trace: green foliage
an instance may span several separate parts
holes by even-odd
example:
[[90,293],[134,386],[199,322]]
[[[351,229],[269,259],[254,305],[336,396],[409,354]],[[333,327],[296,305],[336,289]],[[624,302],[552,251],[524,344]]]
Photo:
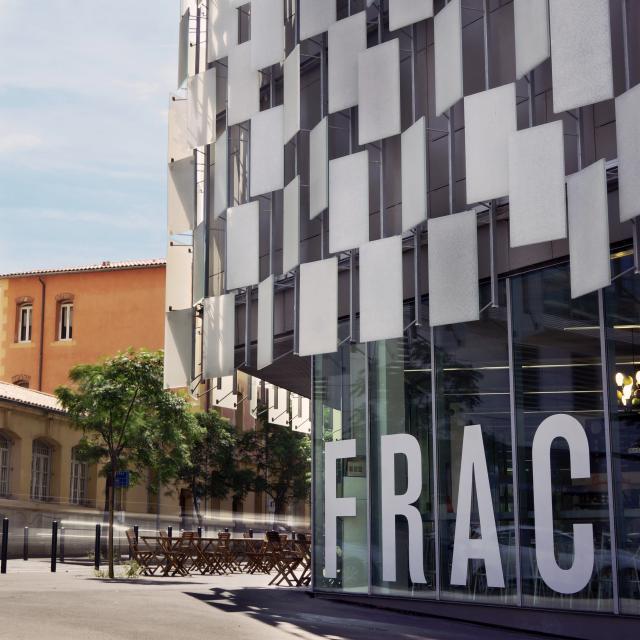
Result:
[[197,511],[201,499],[205,497],[223,499],[229,496],[242,500],[251,489],[253,480],[253,471],[246,466],[247,460],[239,448],[240,437],[235,427],[215,410],[197,414],[196,418],[200,429],[198,438],[193,442],[188,464],[181,470],[180,478],[190,486]]
[[[256,491],[263,491],[274,500],[276,515],[282,515],[290,502],[294,500],[306,500],[310,497],[311,483],[311,442],[308,435],[294,431],[289,427],[272,424],[265,420],[260,422],[257,429],[244,435],[241,443],[241,447],[247,460],[250,460],[255,472],[252,488]],[[266,415],[264,408],[259,406],[259,414]]]
[[151,470],[157,483],[165,483],[177,477],[180,471],[189,466],[189,455],[194,443],[198,441],[201,429],[184,397],[165,391],[163,387],[163,357],[161,352],[137,351],[130,350],[91,365],[78,365],[71,370],[69,375],[74,387],[63,386],[56,389],[56,394],[74,426],[83,432],[78,454],[85,461],[104,465],[103,472],[108,476],[109,496],[109,575],[113,578],[113,514],[115,507],[115,473],[120,470],[130,470],[133,481],[137,481],[145,470]]

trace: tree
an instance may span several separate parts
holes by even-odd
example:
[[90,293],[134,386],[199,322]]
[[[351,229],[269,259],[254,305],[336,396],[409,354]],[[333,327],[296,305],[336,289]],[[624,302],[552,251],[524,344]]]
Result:
[[200,428],[199,438],[192,442],[189,464],[181,470],[180,477],[190,488],[199,525],[203,525],[200,504],[203,498],[224,499],[231,495],[234,499],[243,500],[253,485],[255,472],[247,465],[250,461],[239,447],[240,438],[235,426],[214,410],[197,414],[197,418]]
[[[250,460],[255,471],[255,477],[252,488],[256,491],[264,491],[274,502],[276,516],[283,516],[288,505],[295,500],[308,500],[311,489],[311,443],[308,435],[292,430],[291,428],[270,423],[263,419],[258,422],[257,430],[244,435],[241,446]],[[267,415],[266,408],[259,405],[258,414]]]
[[96,364],[74,366],[69,375],[74,388],[63,386],[56,389],[56,394],[74,426],[83,432],[78,454],[85,461],[103,465],[103,471],[107,477],[109,522],[108,541],[109,578],[114,578],[113,557],[113,531],[115,504],[115,483],[117,471],[129,470],[135,483],[144,469],[151,469],[160,483],[176,478],[179,471],[187,465],[191,443],[198,438],[200,428],[185,397],[163,390],[163,357],[161,352],[137,351],[129,350]]

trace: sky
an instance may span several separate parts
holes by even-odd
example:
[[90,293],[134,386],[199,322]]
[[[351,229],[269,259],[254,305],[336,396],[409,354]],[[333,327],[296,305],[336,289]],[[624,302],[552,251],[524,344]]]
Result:
[[170,92],[176,89],[179,0],[0,0],[0,273],[121,260],[165,257],[166,245],[167,106]]

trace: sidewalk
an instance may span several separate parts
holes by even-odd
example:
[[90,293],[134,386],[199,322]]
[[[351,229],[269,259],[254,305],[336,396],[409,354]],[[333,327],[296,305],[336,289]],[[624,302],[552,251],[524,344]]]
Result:
[[351,640],[413,640],[417,639],[442,640],[482,639],[513,640],[534,637],[467,624],[400,614],[311,598],[302,590],[287,588],[269,588],[265,576],[236,575],[177,578],[141,578],[112,582],[95,578],[92,566],[58,564],[57,574],[50,574],[48,561],[34,560],[27,562],[14,560],[9,563],[8,575],[0,575],[0,638],[16,640],[28,639],[103,640],[206,638],[241,640],[313,640],[324,638]]

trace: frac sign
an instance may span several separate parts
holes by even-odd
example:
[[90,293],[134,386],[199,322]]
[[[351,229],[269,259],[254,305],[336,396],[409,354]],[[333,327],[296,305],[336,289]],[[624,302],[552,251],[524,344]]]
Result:
[[[558,565],[554,540],[551,476],[551,446],[555,439],[563,439],[569,447],[571,479],[590,478],[589,446],[585,431],[576,418],[562,414],[549,417],[540,424],[533,439],[532,452],[536,553],[539,574],[551,589],[564,594],[578,593],[589,583],[594,564],[593,524],[573,524],[574,556],[572,566],[565,569]],[[462,449],[451,579],[451,584],[466,585],[469,560],[482,560],[485,564],[488,587],[504,588],[505,584],[495,520],[481,425],[466,426]],[[419,498],[422,486],[421,450],[417,439],[407,433],[381,436],[381,484],[383,581],[396,581],[396,515],[407,519],[409,536],[409,568],[413,583],[426,583],[423,560],[422,518],[414,504]],[[356,517],[356,498],[336,496],[336,462],[356,456],[356,441],[352,439],[325,443],[325,577],[335,578],[337,571],[337,518]],[[406,457],[408,473],[407,490],[402,494],[395,494],[395,455]],[[471,539],[470,534],[472,500],[474,487],[480,516],[481,537]]]

